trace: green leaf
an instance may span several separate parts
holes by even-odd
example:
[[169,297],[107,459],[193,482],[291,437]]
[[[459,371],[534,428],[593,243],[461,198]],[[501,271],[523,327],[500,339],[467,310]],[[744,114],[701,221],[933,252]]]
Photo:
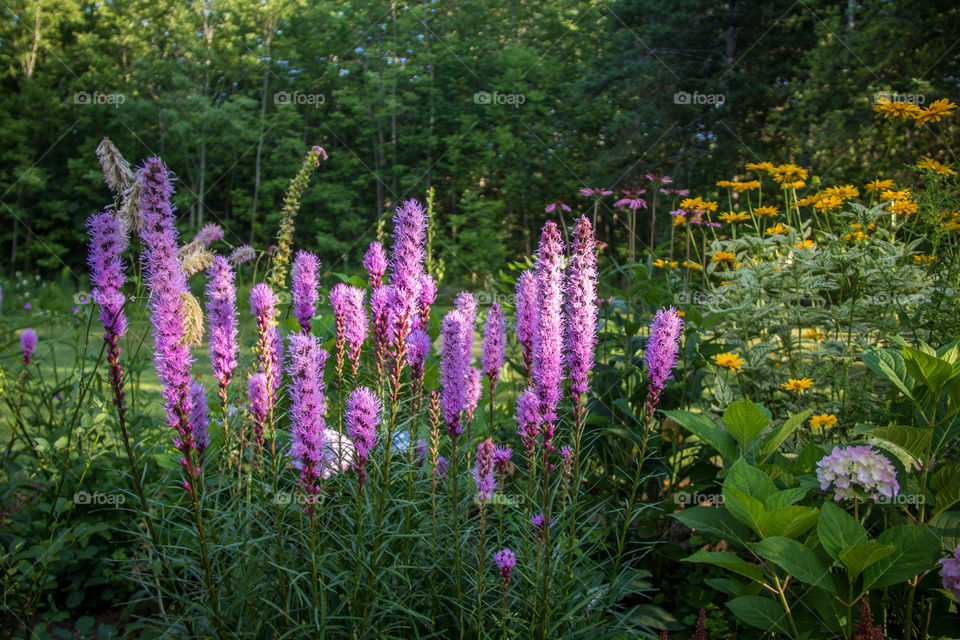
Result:
[[936,510],[933,518],[941,513],[946,511],[955,504],[960,501],[960,481],[957,481],[935,492],[935,500]]
[[811,409],[792,415],[777,429],[772,432],[766,439],[759,452],[757,460],[758,464],[765,462],[794,431],[812,414],[813,410]]
[[891,425],[872,429],[864,434],[868,437],[880,439],[893,444],[910,454],[916,460],[922,462],[927,454],[933,432],[931,429],[900,425]]
[[938,393],[946,382],[953,376],[953,368],[950,363],[934,356],[909,347],[903,347],[904,364],[908,372],[916,379],[923,381],[934,393]]
[[732,461],[738,458],[735,440],[728,432],[716,424],[705,415],[681,410],[666,410],[664,414],[714,448],[725,461]]
[[758,533],[760,533],[760,519],[765,513],[763,503],[744,492],[732,487],[724,486],[722,490],[724,501],[724,506],[732,516]]
[[739,543],[741,547],[746,547],[751,532],[734,518],[726,508],[717,506],[718,507],[692,507],[670,515],[692,529],[709,532],[729,541]]
[[703,549],[699,549],[693,554],[682,560],[685,562],[696,562],[709,564],[726,569],[745,577],[758,582],[763,581],[763,575],[762,570],[758,565],[745,561],[735,554],[728,552],[713,552]]
[[724,482],[724,487],[732,487],[741,491],[758,500],[763,501],[775,494],[777,490],[772,480],[762,471],[752,466],[741,458],[730,468]]
[[786,615],[782,608],[771,599],[759,596],[741,596],[728,601],[726,605],[738,619],[749,625],[768,632],[775,631],[786,635],[790,635],[784,624]]
[[738,441],[742,449],[745,449],[748,443],[761,433],[768,423],[768,419],[756,404],[748,400],[739,400],[730,404],[723,413],[723,420],[726,428]]
[[817,527],[817,534],[821,544],[830,556],[835,560],[839,559],[845,549],[854,545],[861,545],[867,543],[868,539],[867,532],[854,517],[833,503],[827,502],[822,506]]
[[766,509],[771,511],[780,509],[792,505],[801,500],[807,495],[808,489],[801,487],[797,487],[781,491],[771,496],[764,500],[764,505]]
[[834,589],[829,569],[817,557],[813,551],[796,541],[785,537],[772,537],[760,541],[753,545],[754,550],[762,557],[782,568],[790,575],[803,582],[812,586],[821,587],[833,593]]
[[896,549],[894,545],[885,545],[872,540],[871,542],[854,544],[842,550],[839,555],[839,559],[848,572],[848,578],[851,583],[855,581],[866,568],[893,553]]
[[861,359],[869,368],[895,385],[911,401],[915,402],[907,377],[907,372],[902,355],[898,352],[874,348],[870,348],[861,355]]
[[765,537],[776,537],[795,538],[802,535],[816,524],[818,516],[817,508],[798,506],[789,506],[767,513],[761,514],[758,518],[759,533]]
[[902,582],[934,567],[940,552],[940,543],[935,534],[925,527],[912,525],[898,525],[884,531],[877,538],[878,543],[895,546],[895,552],[864,569],[863,591],[876,589]]

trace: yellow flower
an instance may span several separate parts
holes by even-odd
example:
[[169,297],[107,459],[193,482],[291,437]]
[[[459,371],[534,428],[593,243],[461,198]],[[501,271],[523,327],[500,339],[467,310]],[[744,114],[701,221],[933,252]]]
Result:
[[917,162],[916,166],[921,169],[929,169],[934,171],[938,174],[948,176],[952,176],[957,175],[957,172],[951,168],[929,157],[925,157]]
[[821,196],[818,194],[812,194],[799,199],[796,204],[799,206],[810,206],[819,201]]
[[843,201],[835,195],[824,195],[813,203],[814,208],[819,210],[830,211],[843,207]]
[[876,179],[866,185],[865,188],[866,192],[869,193],[876,191],[881,191],[886,190],[893,186],[893,180],[887,179],[884,180]]
[[919,116],[922,112],[921,108],[912,103],[898,101],[892,102],[888,99],[883,97],[878,100],[877,104],[873,107],[878,116],[882,116],[886,119],[897,118],[905,120]]
[[937,259],[937,256],[927,255],[915,255],[912,256],[914,263],[919,265],[931,263]]
[[741,193],[745,192],[750,190],[759,189],[761,185],[760,181],[756,180],[751,181],[747,181],[734,183],[733,188],[736,192]]
[[950,99],[943,98],[934,102],[928,107],[920,110],[915,116],[915,122],[916,126],[920,126],[925,123],[934,121],[939,122],[942,116],[949,115],[957,106],[948,100]]
[[657,259],[653,261],[653,266],[660,268],[677,268],[679,263],[676,261],[669,261],[661,259]]
[[726,212],[718,215],[719,220],[732,224],[749,220],[750,218],[749,214],[742,212]]
[[745,166],[746,170],[750,170],[772,172],[775,168],[773,164],[769,162],[761,162],[759,163],[747,163]]
[[843,236],[843,239],[849,241],[859,241],[865,239],[865,234],[861,231],[856,231],[851,233],[850,233]]
[[803,378],[801,379],[788,379],[788,382],[782,384],[782,387],[786,390],[800,393],[812,387],[813,385],[813,380],[809,378]]
[[892,203],[889,208],[891,212],[900,215],[909,215],[918,212],[918,204],[908,200],[899,200]]
[[804,338],[811,339],[817,341],[824,339],[826,336],[824,332],[818,329],[805,329],[802,334]]
[[716,186],[724,188],[735,188],[738,183],[739,182],[726,180],[721,180],[716,182]]
[[799,243],[795,244],[795,248],[802,249],[811,249],[815,247],[815,243],[811,240],[807,239]]
[[679,310],[678,309],[677,314],[680,317],[685,317],[686,314],[685,311]]
[[778,212],[776,208],[772,206],[766,205],[764,206],[759,206],[754,208],[753,211],[754,214],[761,217],[766,216],[775,216]]
[[785,235],[789,231],[789,227],[786,226],[780,223],[766,230],[765,233],[767,235]]
[[673,219],[673,226],[676,227],[681,225],[685,223],[686,221],[686,217],[682,215],[676,215]]
[[683,266],[694,270],[702,270],[702,266],[699,264],[686,261],[684,261],[680,264]]
[[837,424],[838,419],[834,414],[824,414],[812,416],[810,422],[811,427],[820,428],[831,428]]
[[798,189],[802,188],[807,185],[802,179],[797,181],[789,182],[784,182],[780,185],[782,189]]
[[911,193],[909,189],[897,190],[892,190],[886,189],[881,192],[880,199],[886,201],[891,201],[911,198]]
[[796,179],[806,179],[808,175],[807,170],[792,164],[781,164],[770,171],[776,181],[781,182],[789,181],[791,178]]
[[706,201],[699,197],[692,198],[686,198],[680,202],[680,208],[689,211],[700,211],[713,212],[717,210],[718,204],[713,201]]
[[854,185],[841,185],[828,188],[823,191],[829,196],[835,196],[842,199],[847,199],[859,196],[859,191]]
[[731,370],[736,371],[741,369],[745,362],[741,357],[739,353],[733,352],[727,352],[714,356],[714,364],[721,367],[725,367]]
[[713,263],[724,262],[735,262],[736,256],[734,253],[726,251],[719,251],[709,260]]

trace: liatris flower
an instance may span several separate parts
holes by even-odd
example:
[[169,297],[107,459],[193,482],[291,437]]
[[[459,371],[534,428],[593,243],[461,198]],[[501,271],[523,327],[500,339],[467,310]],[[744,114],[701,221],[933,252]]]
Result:
[[428,329],[432,306],[436,300],[437,288],[437,284],[433,276],[427,273],[420,277],[419,314],[419,327],[424,330]]
[[262,450],[266,425],[270,406],[267,376],[263,373],[256,373],[249,377],[247,396],[249,409],[253,422],[258,451]]
[[842,449],[835,446],[831,454],[821,459],[817,464],[817,476],[822,490],[826,491],[830,486],[834,484],[835,501],[846,499],[860,499],[866,496],[876,500],[882,495],[891,498],[899,492],[900,486],[896,477],[896,470],[888,459],[877,451],[868,446],[855,446]]
[[592,226],[585,215],[579,219],[575,228],[571,259],[568,266],[566,283],[568,300],[566,308],[567,324],[567,361],[570,373],[571,389],[577,405],[578,417],[581,417],[584,396],[589,391],[589,381],[588,376],[593,367],[596,341],[597,307],[596,287],[597,283],[597,263],[595,243]]
[[352,391],[347,400],[345,420],[347,433],[352,440],[356,451],[355,460],[355,466],[358,472],[361,488],[366,478],[364,467],[369,458],[370,451],[377,445],[377,429],[380,423],[381,404],[377,395],[368,388],[361,386]]
[[221,256],[217,256],[209,270],[209,278],[206,288],[206,310],[209,332],[209,355],[214,375],[218,381],[218,392],[222,408],[226,407],[226,390],[237,364],[238,346],[237,342],[238,328],[236,301],[235,275],[228,261]]
[[375,363],[377,374],[378,386],[382,380],[384,362],[388,345],[391,338],[392,321],[390,316],[393,305],[393,286],[382,286],[371,292],[370,303],[372,318]]
[[196,447],[198,459],[202,464],[206,450],[209,445],[208,426],[209,421],[208,414],[208,408],[205,389],[202,384],[194,380],[191,385],[191,396],[192,404],[190,416],[190,423],[196,442]]
[[110,190],[116,193],[122,192],[133,180],[134,176],[129,164],[123,157],[109,138],[105,136],[96,148],[96,154],[104,175],[104,180]]
[[269,327],[269,345],[273,355],[272,360],[273,366],[271,370],[271,386],[273,402],[275,404],[280,389],[282,385],[284,354],[283,340],[277,325]]
[[455,309],[461,313],[464,319],[464,324],[462,328],[464,335],[466,367],[470,367],[473,353],[474,333],[474,328],[476,323],[477,305],[476,300],[472,294],[468,292],[462,292],[455,298]]
[[397,369],[401,368],[407,337],[412,329],[412,319],[418,308],[420,289],[420,280],[424,272],[423,263],[425,257],[424,250],[426,228],[428,223],[427,216],[419,202],[412,199],[405,202],[402,207],[397,207],[394,218],[393,241],[390,259],[390,280],[394,290],[393,314],[395,358]]
[[93,215],[87,222],[90,237],[88,255],[88,260],[93,288],[92,297],[101,310],[100,318],[106,332],[104,338],[111,348],[115,348],[117,340],[125,334],[128,324],[123,311],[125,300],[122,290],[125,278],[122,254],[127,248],[128,239],[121,228],[119,220],[108,212]]
[[658,310],[651,325],[644,356],[648,371],[649,382],[646,403],[647,414],[650,419],[659,401],[660,395],[667,381],[672,378],[672,372],[676,362],[679,349],[679,341],[683,326],[683,322],[674,308],[670,307]]
[[467,397],[466,383],[467,379],[464,334],[463,327],[465,320],[461,312],[456,310],[448,313],[443,320],[441,330],[441,371],[443,410],[448,432],[454,439],[463,433],[462,422],[462,413],[466,407]]
[[466,382],[466,407],[468,418],[468,422],[471,424],[475,417],[475,413],[479,403],[482,394],[481,371],[476,367],[469,367]]
[[528,270],[521,273],[516,283],[516,333],[518,342],[521,346],[525,375],[529,380],[532,370],[534,344],[537,328],[538,311],[536,297],[536,281],[532,272]]
[[410,334],[408,341],[406,358],[409,365],[411,378],[415,386],[414,394],[418,396],[423,382],[425,360],[430,351],[431,345],[431,341],[429,336],[423,329],[417,329]]
[[573,449],[567,445],[563,445],[560,450],[562,477],[565,484],[569,484],[572,477],[572,468],[574,453]]
[[539,434],[540,416],[538,409],[539,400],[536,394],[531,388],[527,388],[519,396],[517,400],[515,419],[518,424],[518,433],[524,446],[524,451],[532,468],[536,443]]
[[482,364],[483,370],[488,379],[491,396],[493,396],[499,379],[505,356],[505,329],[506,325],[502,310],[499,303],[494,303],[487,314],[483,343]]
[[536,266],[538,322],[535,341],[532,377],[539,401],[542,425],[545,471],[549,471],[549,457],[554,448],[552,442],[554,426],[557,419],[556,408],[562,394],[564,325],[562,309],[563,299],[563,272],[562,268],[563,246],[557,225],[549,220],[544,226],[538,252]]
[[213,223],[205,224],[196,235],[194,239],[206,247],[208,247],[214,243],[224,239],[224,232],[220,225]]
[[368,271],[371,291],[379,288],[382,284],[382,280],[387,268],[387,256],[380,242],[375,241],[371,242],[362,262],[364,268]]
[[959,545],[953,557],[942,559],[938,563],[942,565],[941,574],[944,589],[953,593],[954,597],[960,601],[960,547]]
[[427,461],[429,452],[429,447],[427,441],[423,439],[419,439],[416,444],[415,449],[415,462],[418,467],[422,467]]
[[512,449],[503,445],[497,445],[493,453],[494,462],[497,472],[501,478],[509,474],[512,456]]
[[318,274],[320,267],[320,261],[314,254],[304,251],[298,251],[295,256],[291,274],[292,278],[292,297],[294,314],[304,332],[309,332],[311,328],[311,321],[316,312],[316,303],[318,295]]
[[327,153],[318,146],[314,146],[307,154],[301,167],[296,176],[292,180],[283,201],[280,227],[277,236],[277,247],[273,260],[273,266],[269,281],[271,286],[277,290],[285,290],[286,272],[290,257],[294,228],[294,221],[300,206],[302,195],[308,184],[311,175],[314,169],[319,166],[320,158],[327,159]]
[[334,286],[330,292],[330,301],[335,313],[337,332],[337,354],[338,378],[342,367],[342,356],[344,344],[348,342],[350,349],[350,357],[353,364],[353,372],[356,376],[359,364],[360,351],[368,330],[367,326],[368,322],[364,302],[364,291],[356,287],[341,283]]
[[449,461],[446,457],[442,456],[438,456],[436,461],[435,472],[435,476],[445,476],[449,468]]
[[[532,516],[530,520],[535,530],[535,535],[538,541],[539,542],[543,542],[545,538],[547,527],[547,519],[544,513],[541,512]],[[552,519],[550,524],[552,525]]]
[[27,328],[22,333],[20,337],[22,356],[24,366],[29,366],[31,360],[35,352],[37,341],[37,333],[31,328]]
[[155,362],[158,375],[164,386],[168,424],[177,431],[173,442],[182,455],[181,464],[187,475],[184,487],[192,493],[196,489],[190,484],[199,471],[194,459],[198,443],[189,420],[192,408],[190,389],[192,356],[190,351],[185,299],[190,298],[187,281],[178,261],[177,238],[171,201],[173,191],[167,169],[159,158],[150,158],[140,173],[140,206],[145,220],[140,234],[144,247],[144,262],[145,280],[150,293],[151,323],[153,327]]
[[[324,397],[325,385],[323,381],[323,371],[328,352],[320,348],[319,340],[311,334],[293,334],[290,339],[288,373],[291,380],[290,396],[291,442],[290,454],[301,473],[299,479],[307,494],[311,498],[319,493],[320,488],[317,482],[327,462],[324,457],[326,448],[324,433],[325,429],[324,415],[326,411],[326,402]],[[312,509],[312,501],[308,501],[308,510]]]
[[258,370],[266,375],[268,386],[268,412],[272,413],[275,404],[280,378],[281,358],[277,358],[277,351],[282,349],[277,329],[273,325],[273,320],[277,313],[276,308],[277,299],[270,287],[264,283],[260,283],[252,287],[249,298],[249,303],[257,322],[258,338],[257,344]]
[[505,548],[494,554],[494,559],[498,567],[499,573],[505,587],[511,580],[511,573],[516,564],[516,557],[510,548]]
[[476,466],[473,473],[475,484],[477,488],[477,499],[482,503],[488,502],[493,496],[496,486],[496,481],[494,473],[495,465],[494,455],[495,447],[491,439],[488,438],[478,445],[477,451]]
[[242,245],[233,250],[233,251],[228,258],[228,262],[235,267],[254,259],[256,256],[255,250],[250,245]]
[[441,394],[437,391],[431,391],[428,408],[430,435],[430,463],[435,469],[437,464],[440,436],[440,426],[443,414],[441,399]]

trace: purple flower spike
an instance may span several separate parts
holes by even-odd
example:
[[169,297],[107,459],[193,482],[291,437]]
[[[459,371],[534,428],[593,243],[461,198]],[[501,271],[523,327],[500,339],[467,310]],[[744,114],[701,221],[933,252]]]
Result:
[[494,452],[495,452],[495,447],[491,439],[489,438],[479,444],[477,449],[476,466],[473,473],[475,482],[477,489],[477,499],[482,504],[487,502],[492,498],[496,488]]
[[378,384],[382,379],[384,363],[389,343],[392,339],[392,333],[393,323],[391,319],[391,315],[393,308],[393,286],[382,286],[372,291],[370,301],[373,329],[374,353]]
[[304,251],[298,251],[295,256],[291,272],[292,280],[292,292],[293,311],[301,327],[302,331],[309,332],[311,328],[311,322],[316,312],[316,305],[318,294],[320,261],[314,254]]
[[425,331],[418,329],[411,333],[408,339],[407,352],[406,356],[408,364],[411,369],[411,378],[415,381],[422,381],[424,373],[424,363],[426,358],[429,354],[431,347],[431,341],[429,336]]
[[224,231],[217,223],[209,223],[202,227],[200,231],[196,234],[195,239],[199,241],[203,246],[208,247],[214,243],[224,239]]
[[571,257],[567,271],[567,362],[570,370],[571,390],[576,399],[579,412],[583,402],[583,396],[589,391],[589,381],[588,376],[594,365],[594,356],[596,341],[597,307],[597,260],[592,226],[588,218],[584,216],[578,220],[575,230]]
[[428,222],[426,213],[418,201],[412,199],[403,203],[402,207],[397,207],[394,218],[393,241],[390,259],[390,280],[394,290],[394,309],[393,313],[395,356],[399,366],[406,340],[412,328],[413,317],[418,310],[420,287],[420,279],[424,272],[426,230]]
[[344,344],[349,344],[354,374],[356,374],[359,364],[360,353],[362,345],[366,338],[368,330],[368,322],[364,300],[365,294],[363,290],[353,286],[341,283],[334,286],[330,292],[330,301],[335,313],[337,332],[338,362],[338,372],[341,365],[342,357],[340,353]]
[[[546,531],[548,526],[545,514],[541,512],[532,516],[530,520],[535,530],[535,535],[539,543],[540,542],[544,542]],[[551,518],[549,525],[550,527],[553,523],[553,519]]]
[[497,445],[494,452],[494,461],[497,472],[500,476],[504,476],[509,472],[512,455],[512,449],[503,445]]
[[371,291],[382,286],[382,280],[387,268],[387,257],[381,243],[375,241],[371,242],[362,262],[364,268],[368,271]]
[[209,422],[208,411],[208,407],[204,385],[194,380],[191,385],[191,393],[192,405],[190,417],[190,422],[196,442],[198,460],[202,463],[206,450],[209,445],[208,426]]
[[672,379],[672,372],[676,362],[679,350],[679,339],[684,325],[675,308],[670,307],[658,310],[651,325],[644,358],[648,369],[649,383],[646,404],[648,418],[651,417],[667,380]]
[[89,240],[88,263],[94,288],[92,294],[93,299],[100,308],[100,319],[106,333],[104,338],[111,347],[115,347],[117,340],[125,334],[128,326],[127,319],[123,311],[125,300],[122,289],[126,279],[124,272],[125,267],[122,255],[128,245],[128,239],[122,228],[120,220],[107,212],[93,215],[87,222]]
[[31,328],[27,328],[21,333],[20,340],[24,367],[29,365],[34,354],[37,342],[37,333]]
[[226,258],[220,256],[216,256],[208,272],[209,279],[206,288],[206,311],[209,335],[209,355],[214,375],[218,379],[221,402],[225,407],[226,399],[226,390],[237,364],[238,343],[237,345],[238,323],[236,305],[235,273]]
[[469,367],[472,359],[474,338],[474,328],[476,323],[477,305],[476,300],[472,294],[468,292],[462,292],[455,298],[455,309],[461,313],[464,319],[463,331],[466,355],[465,367]]
[[499,303],[494,303],[487,314],[483,343],[482,363],[483,371],[487,376],[492,396],[498,382],[505,357],[505,334],[506,324],[502,310]]
[[432,306],[436,300],[437,288],[437,284],[433,277],[428,274],[424,274],[420,279],[419,310],[419,324],[420,328],[425,330],[428,328]]
[[524,450],[532,467],[536,442],[539,432],[540,419],[539,406],[539,400],[536,394],[531,388],[526,388],[517,399],[515,418],[518,424],[518,433],[524,446]]
[[537,328],[538,314],[536,284],[534,274],[530,271],[523,271],[518,279],[516,286],[516,330],[517,340],[521,347],[525,371],[525,375],[529,380],[532,370],[534,344]]
[[544,226],[538,252],[536,267],[538,322],[534,346],[533,375],[534,386],[540,401],[540,411],[542,420],[543,444],[546,471],[550,470],[547,460],[554,448],[552,442],[554,426],[557,419],[556,408],[562,394],[561,384],[564,376],[563,365],[564,321],[562,310],[563,300],[563,246],[557,225],[550,220]]
[[511,574],[517,562],[514,552],[508,548],[504,548],[493,555],[497,565],[501,579],[505,587],[511,580]]
[[472,422],[482,394],[482,375],[480,371],[477,367],[469,367],[466,382],[466,407],[468,415],[468,420]]
[[366,387],[361,386],[354,390],[348,397],[345,415],[346,433],[353,441],[355,448],[355,465],[359,475],[359,481],[362,486],[366,478],[364,467],[369,458],[370,453],[377,443],[377,432],[380,422],[381,404],[376,394]]
[[466,322],[461,312],[455,310],[448,313],[443,320],[441,330],[441,373],[443,410],[448,432],[454,438],[463,433],[462,422],[462,413],[466,407],[467,395],[466,346],[464,342],[463,326]]
[[290,453],[301,472],[299,480],[308,495],[308,512],[313,508],[313,499],[320,491],[318,481],[332,461],[325,458],[328,448],[325,437],[325,421],[326,403],[324,392],[323,372],[328,352],[320,348],[319,340],[311,334],[295,334],[290,337],[288,373],[291,381],[290,394],[291,442]]
[[258,371],[265,374],[268,384],[268,395],[269,407],[271,411],[276,401],[276,396],[280,384],[282,360],[282,344],[279,338],[279,331],[273,324],[273,319],[277,313],[275,306],[278,301],[271,288],[266,283],[260,283],[252,287],[249,298],[249,302],[252,312],[256,317],[258,336],[257,346],[258,364]]
[[266,424],[270,405],[268,397],[268,383],[266,375],[262,373],[256,373],[249,377],[247,394],[248,406],[253,421],[258,449],[262,449]]
[[265,316],[270,320],[276,313],[277,298],[271,288],[265,283],[259,283],[252,288],[249,295],[249,304],[254,315],[258,317]]

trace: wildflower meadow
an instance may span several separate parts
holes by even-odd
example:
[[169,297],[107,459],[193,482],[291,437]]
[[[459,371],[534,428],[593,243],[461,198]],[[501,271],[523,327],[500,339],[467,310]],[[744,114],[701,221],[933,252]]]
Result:
[[[268,1],[143,7],[121,4],[15,2],[3,10],[0,51],[18,108],[2,97],[0,204],[13,222],[0,236],[12,252],[0,270],[0,638],[439,639],[907,640],[960,638],[960,254],[957,55],[935,27],[960,23],[952,4],[937,12],[896,2],[826,6],[740,8],[703,3],[527,4],[307,4]],[[76,152],[24,151],[30,128],[51,116],[24,108],[28,99],[69,86],[79,116],[62,137]],[[680,35],[691,24],[725,41],[722,67],[698,48],[675,55],[653,30]],[[894,61],[868,79],[833,64],[855,65],[884,33],[918,68]],[[500,69],[499,91],[479,87],[456,109],[433,98],[459,85],[474,62]],[[552,107],[526,73],[542,73],[569,99],[595,88],[603,100]],[[781,94],[742,88],[741,59]],[[930,27],[923,43],[888,22],[890,16]],[[696,92],[685,55],[702,55],[706,82]],[[848,83],[821,104],[813,78]],[[471,32],[500,33],[500,51]],[[676,113],[695,114],[690,124],[663,125]],[[299,83],[314,70],[324,94]],[[611,61],[636,83],[624,89]],[[735,26],[757,42],[736,45]]]

